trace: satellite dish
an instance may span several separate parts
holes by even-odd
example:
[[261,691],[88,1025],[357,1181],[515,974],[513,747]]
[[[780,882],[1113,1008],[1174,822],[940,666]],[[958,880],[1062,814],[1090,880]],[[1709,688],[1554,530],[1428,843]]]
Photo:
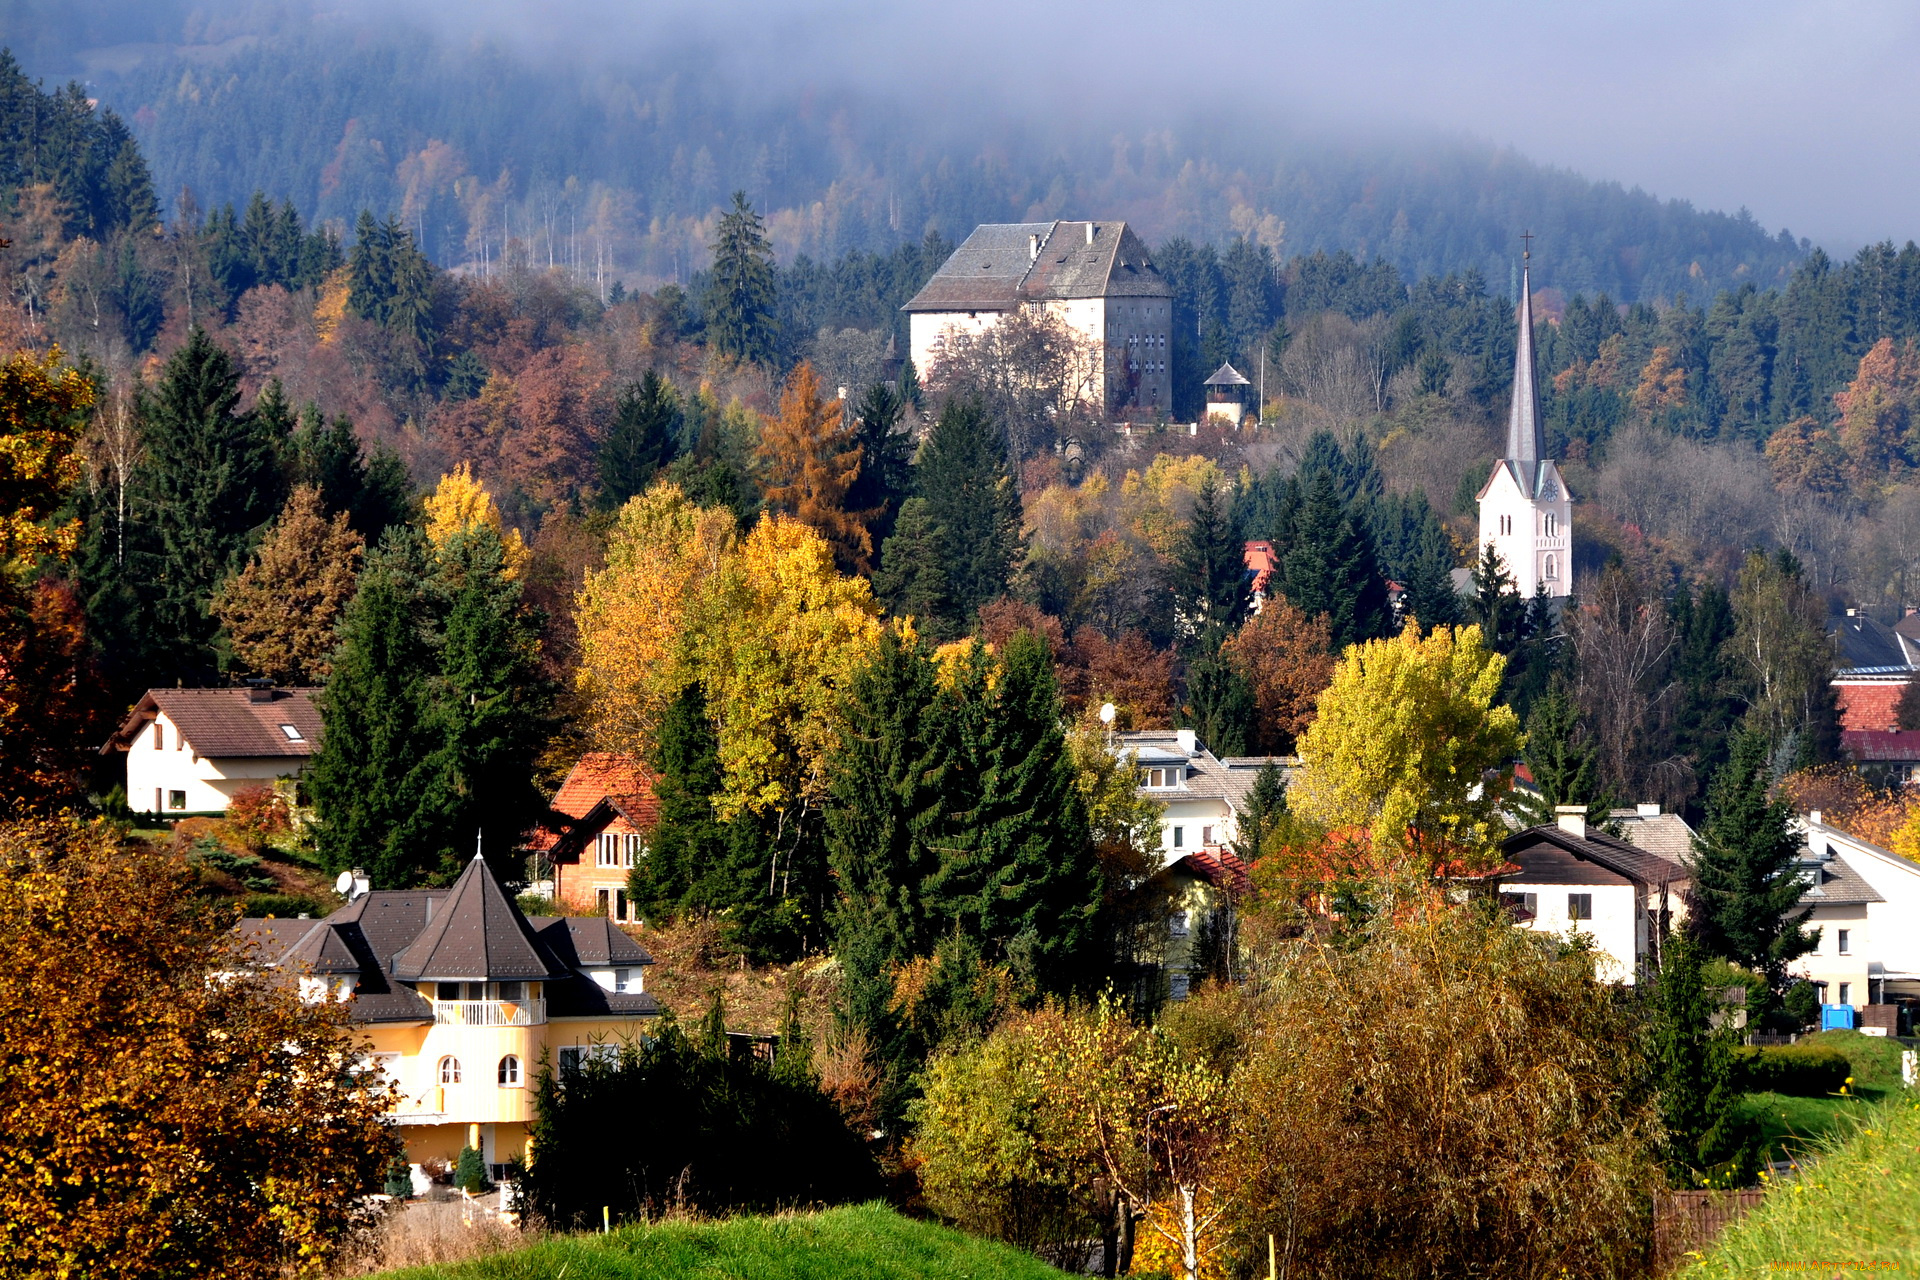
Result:
[[1110,702],[1102,703],[1099,712],[1099,718],[1104,724],[1111,725],[1116,718],[1117,710],[1114,704]]
[[342,871],[336,879],[335,884],[336,891],[343,896],[350,896],[354,883],[352,874],[348,871]]

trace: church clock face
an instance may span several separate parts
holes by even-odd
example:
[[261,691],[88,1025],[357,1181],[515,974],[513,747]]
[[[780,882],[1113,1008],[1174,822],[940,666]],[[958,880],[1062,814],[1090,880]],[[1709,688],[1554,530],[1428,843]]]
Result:
[[1542,501],[1554,501],[1560,497],[1559,487],[1553,479],[1549,478],[1543,482],[1540,496]]

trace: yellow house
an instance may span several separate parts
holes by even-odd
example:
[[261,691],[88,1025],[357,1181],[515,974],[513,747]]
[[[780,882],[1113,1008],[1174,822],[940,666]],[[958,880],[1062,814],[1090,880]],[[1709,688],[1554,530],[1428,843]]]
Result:
[[660,1006],[643,988],[649,954],[605,917],[527,918],[478,856],[448,889],[368,892],[321,921],[243,920],[238,927],[259,944],[259,959],[297,973],[308,998],[347,1000],[353,1022],[371,1038],[373,1060],[403,1094],[393,1113],[417,1176],[424,1160],[455,1161],[462,1146],[479,1148],[497,1178],[509,1160],[526,1158],[534,1082],[543,1060],[559,1071],[642,1038]]

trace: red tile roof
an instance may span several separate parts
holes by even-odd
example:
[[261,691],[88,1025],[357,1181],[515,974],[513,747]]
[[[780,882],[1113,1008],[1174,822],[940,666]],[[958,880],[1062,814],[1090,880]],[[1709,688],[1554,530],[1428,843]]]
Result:
[[1891,731],[1897,729],[1896,707],[1906,687],[1906,681],[1848,681],[1842,678],[1833,681],[1843,731]]
[[1920,762],[1920,731],[1843,731],[1841,737],[1843,750],[1857,762]]
[[[654,794],[655,775],[643,763],[632,757],[610,752],[592,752],[583,756],[569,773],[550,805],[557,814],[576,821],[586,817],[603,800],[609,801],[630,824],[642,832],[652,831],[658,820],[658,804]],[[554,823],[535,831],[528,841],[530,847],[543,851],[553,847],[570,823]]]
[[1247,866],[1234,852],[1225,849],[1203,848],[1185,856],[1173,865],[1187,864],[1217,888],[1222,888],[1236,897],[1246,894],[1250,886]]

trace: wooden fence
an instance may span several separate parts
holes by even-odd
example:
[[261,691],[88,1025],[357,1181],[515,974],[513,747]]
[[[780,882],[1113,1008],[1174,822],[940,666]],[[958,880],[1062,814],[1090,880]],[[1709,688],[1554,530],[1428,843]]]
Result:
[[1667,1276],[1685,1263],[1687,1252],[1706,1248],[1727,1226],[1763,1201],[1765,1191],[1758,1190],[1711,1191],[1709,1190],[1657,1192],[1654,1207],[1654,1275]]

